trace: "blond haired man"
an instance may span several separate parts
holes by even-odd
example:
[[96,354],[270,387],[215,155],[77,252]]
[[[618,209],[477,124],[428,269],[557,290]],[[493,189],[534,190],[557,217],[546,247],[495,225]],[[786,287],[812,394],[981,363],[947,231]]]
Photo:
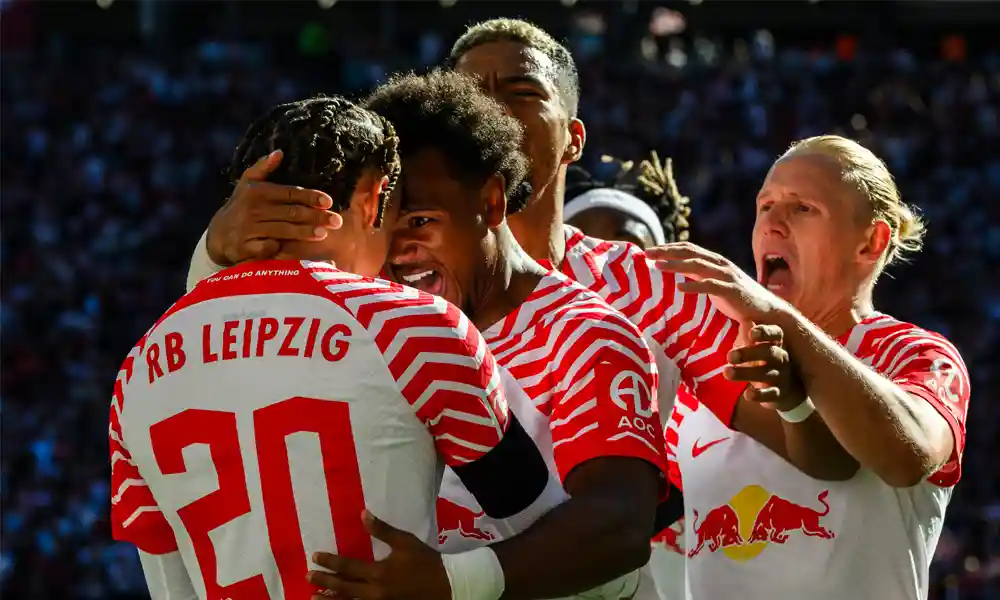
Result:
[[920,249],[924,226],[914,211],[904,203],[884,163],[861,145],[839,136],[821,136],[799,141],[775,162],[758,195],[753,240],[757,282],[722,257],[690,244],[669,245],[648,251],[664,269],[693,277],[697,282],[682,285],[689,291],[712,294],[720,310],[745,323],[780,325],[786,347],[798,369],[807,395],[779,395],[767,385],[775,373],[755,362],[774,358],[752,346],[732,352],[729,374],[755,372],[764,389],[752,388],[737,408],[732,431],[699,404],[682,398],[676,403],[668,437],[682,479],[686,506],[689,599],[715,599],[737,594],[744,600],[808,597],[812,600],[915,600],[928,594],[928,570],[954,484],[958,483],[970,388],[967,370],[956,348],[941,336],[875,311],[872,298],[874,283],[887,266]]

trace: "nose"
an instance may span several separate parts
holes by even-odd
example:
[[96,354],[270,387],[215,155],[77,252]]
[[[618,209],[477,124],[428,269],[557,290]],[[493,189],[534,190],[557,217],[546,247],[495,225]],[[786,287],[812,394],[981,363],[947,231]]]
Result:
[[776,235],[782,238],[788,237],[789,230],[788,223],[788,210],[781,205],[775,204],[769,210],[758,213],[757,224],[765,234],[772,235]]
[[419,245],[414,236],[408,234],[407,228],[400,228],[394,231],[391,239],[388,253],[387,262],[392,263],[403,263],[413,261],[417,259],[419,252]]

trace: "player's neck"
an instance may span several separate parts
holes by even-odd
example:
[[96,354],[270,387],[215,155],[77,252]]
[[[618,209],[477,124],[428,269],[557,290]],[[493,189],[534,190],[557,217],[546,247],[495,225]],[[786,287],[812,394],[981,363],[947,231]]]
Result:
[[513,219],[509,219],[510,227],[523,250],[533,259],[551,261],[557,268],[562,263],[565,253],[565,237],[563,221],[563,205],[565,182],[565,175],[560,173],[550,185],[542,191],[540,196],[533,197],[525,208],[516,215]]
[[478,284],[466,312],[476,327],[482,331],[487,329],[521,306],[534,291],[545,272],[526,252],[519,244],[508,227],[503,226],[498,229],[496,236],[497,251],[495,257],[483,274],[482,280]]
[[830,303],[822,308],[814,310],[804,316],[817,325],[825,332],[832,337],[839,337],[870,316],[875,312],[872,297],[872,291],[870,287],[864,287],[854,294]]

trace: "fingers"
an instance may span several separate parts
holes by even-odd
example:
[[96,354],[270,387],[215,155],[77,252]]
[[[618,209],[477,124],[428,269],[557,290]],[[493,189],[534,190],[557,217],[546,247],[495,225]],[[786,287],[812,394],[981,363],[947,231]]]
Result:
[[330,598],[344,598],[367,599],[376,597],[374,586],[364,582],[348,580],[339,574],[329,573],[312,570],[307,573],[307,579],[309,583],[324,589],[321,593],[312,595],[312,600],[330,600]]
[[293,204],[322,209],[329,209],[332,205],[332,198],[322,191],[294,186],[287,186],[264,181],[251,180],[246,182],[246,199],[254,204]]
[[757,342],[780,344],[783,342],[783,331],[780,326],[771,324],[764,324],[760,325],[755,325],[750,331],[750,339]]
[[[359,560],[324,552],[315,552],[312,558],[314,563],[337,574],[333,576],[346,581],[361,582],[377,581],[380,577],[381,571],[380,563]],[[325,573],[315,571],[321,575]]]
[[760,343],[732,350],[726,357],[731,364],[736,365],[743,363],[752,363],[763,362],[774,368],[780,367],[788,364],[790,358],[786,350],[780,346],[773,343]]
[[678,289],[683,292],[687,293],[704,294],[718,296],[724,296],[734,292],[734,288],[733,284],[713,279],[707,279],[699,281],[691,280],[684,281],[678,284]]
[[371,536],[384,542],[392,548],[398,547],[400,543],[403,543],[412,536],[406,532],[395,528],[376,517],[366,509],[362,514],[362,520],[365,528]]
[[646,256],[654,260],[662,260],[667,261],[697,259],[701,259],[718,266],[728,265],[729,261],[722,256],[689,242],[675,242],[651,248],[645,251]]
[[724,371],[725,377],[730,380],[746,382],[756,384],[762,384],[762,386],[777,386],[781,384],[782,380],[782,373],[780,369],[773,366],[728,365]]
[[774,387],[756,388],[758,387],[750,387],[745,392],[745,398],[751,401],[761,403],[777,403],[781,398],[781,393],[780,388]]
[[247,168],[241,176],[241,180],[246,181],[258,181],[266,179],[267,176],[280,165],[283,155],[282,150],[276,150],[261,158],[253,165]]
[[682,274],[698,280],[709,279],[729,280],[731,277],[724,267],[703,258],[690,258],[686,259],[657,260],[655,265],[659,270],[664,271]]

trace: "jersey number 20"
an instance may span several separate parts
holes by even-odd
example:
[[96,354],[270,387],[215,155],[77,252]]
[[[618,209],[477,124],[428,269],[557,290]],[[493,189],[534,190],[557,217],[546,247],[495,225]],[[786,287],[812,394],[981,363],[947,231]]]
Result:
[[[372,544],[360,518],[364,503],[361,479],[350,421],[348,403],[301,397],[293,397],[253,411],[253,419],[264,511],[270,543],[286,598],[308,598],[313,588],[306,582],[307,560],[294,498],[285,437],[298,432],[316,432],[320,444],[331,516],[339,553],[368,560],[373,558]],[[235,413],[190,408],[150,427],[151,445],[157,464],[165,476],[187,472],[182,451],[193,444],[207,444],[218,477],[219,489],[177,510],[189,535],[205,583],[208,598],[241,598],[265,600],[269,598],[263,575],[259,574],[227,586],[218,584],[218,560],[208,533],[250,512],[250,503]]]

